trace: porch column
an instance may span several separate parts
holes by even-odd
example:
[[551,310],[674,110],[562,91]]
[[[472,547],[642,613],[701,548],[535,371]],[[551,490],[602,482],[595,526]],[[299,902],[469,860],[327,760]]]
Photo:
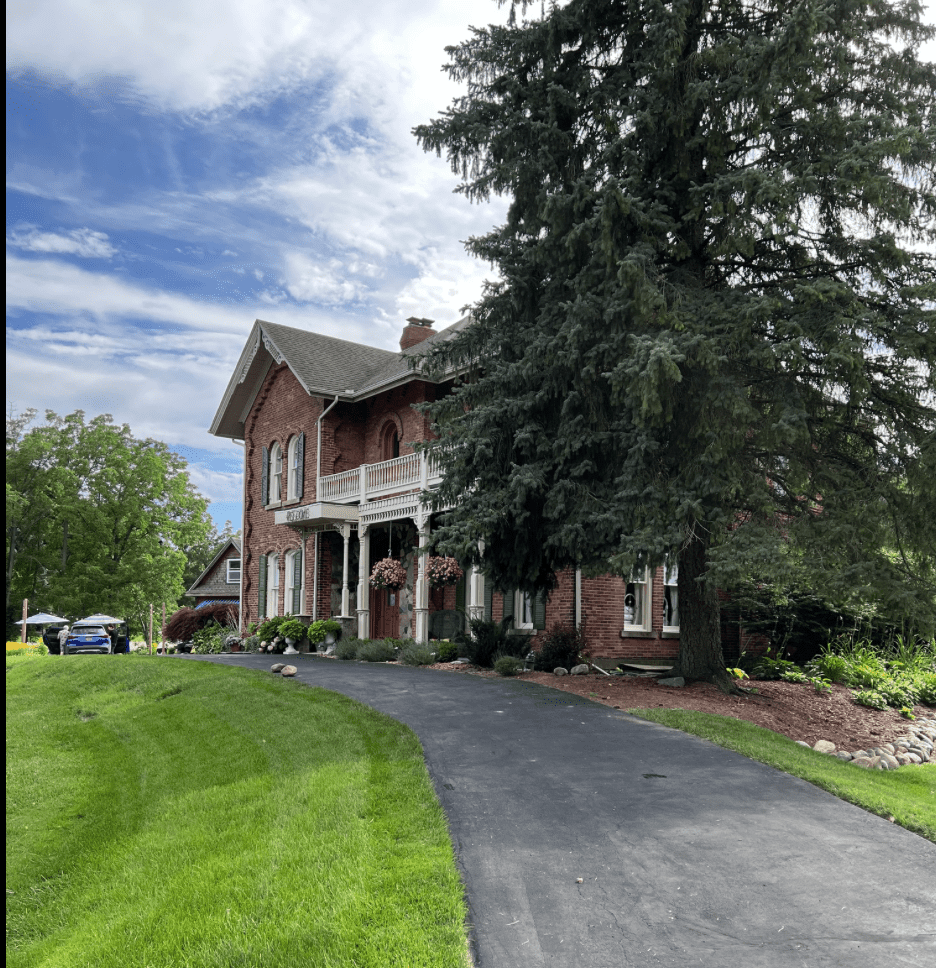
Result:
[[419,643],[427,643],[429,639],[429,585],[427,571],[427,557],[424,552],[430,535],[430,520],[429,513],[422,508],[416,520],[418,532],[417,576],[415,581],[414,596],[415,623],[414,638]]
[[[473,566],[471,570],[469,590],[468,615],[470,619],[484,619],[485,579],[484,573],[479,566]],[[479,541],[479,550],[483,555],[484,546],[483,541]]]
[[343,560],[342,583],[341,613],[341,617],[348,617],[350,609],[349,568],[349,548],[351,529],[351,525],[346,523],[337,527],[342,536],[343,540]]
[[370,538],[367,524],[360,524],[358,528],[359,551],[358,568],[357,617],[357,637],[363,639],[370,638],[369,597],[369,574]]

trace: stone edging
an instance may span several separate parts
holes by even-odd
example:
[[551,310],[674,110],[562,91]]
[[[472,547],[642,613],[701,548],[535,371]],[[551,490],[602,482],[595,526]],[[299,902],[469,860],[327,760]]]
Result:
[[803,741],[796,741],[798,745],[831,755],[841,760],[863,768],[889,770],[905,765],[928,763],[936,763],[936,719],[927,719],[921,718],[909,725],[906,734],[890,742],[877,747],[851,752],[836,750],[835,744],[825,740],[819,740],[812,746]]

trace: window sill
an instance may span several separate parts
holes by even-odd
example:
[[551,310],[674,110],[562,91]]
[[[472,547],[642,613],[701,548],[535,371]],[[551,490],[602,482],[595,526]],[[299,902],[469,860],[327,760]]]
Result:
[[302,498],[298,497],[293,497],[286,500],[287,501],[282,502],[282,506],[290,506],[298,504],[301,502]]
[[526,636],[531,637],[537,634],[538,630],[533,628],[510,628],[507,635]]
[[677,626],[676,628],[664,628],[660,634],[662,638],[667,639],[678,639],[680,636],[680,632]]
[[279,508],[283,505],[281,501],[276,501],[268,504],[264,506],[264,510],[271,510]]
[[622,638],[657,638],[659,634],[650,629],[627,628],[622,630],[620,634]]

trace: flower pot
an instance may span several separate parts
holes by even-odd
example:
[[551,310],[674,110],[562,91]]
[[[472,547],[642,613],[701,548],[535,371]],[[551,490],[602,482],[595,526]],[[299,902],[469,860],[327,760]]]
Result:
[[297,649],[295,647],[295,640],[291,638],[286,637],[287,646],[282,654],[294,655],[295,654],[299,654]]
[[230,646],[230,651],[233,653],[241,652],[243,647],[238,643],[232,643]]

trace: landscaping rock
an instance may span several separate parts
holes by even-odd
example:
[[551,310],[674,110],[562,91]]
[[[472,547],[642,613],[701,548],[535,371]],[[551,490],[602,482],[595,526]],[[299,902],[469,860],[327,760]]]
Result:
[[856,756],[850,761],[852,765],[865,768],[872,768],[872,758],[865,756]]
[[284,667],[284,663],[274,663],[270,669],[271,673],[277,673],[281,672]]
[[685,686],[685,679],[682,677],[672,677],[668,678],[664,678],[656,680],[658,685],[677,688]]
[[835,752],[836,748],[835,744],[826,740],[819,740],[811,747],[816,751],[824,753],[831,753]]
[[806,742],[801,740],[799,741],[795,741],[797,746],[798,745],[799,745],[808,749],[809,749],[813,748]]
[[570,671],[570,675],[586,675],[589,671],[589,666],[586,664],[580,664],[573,667]]
[[562,667],[557,667],[553,669],[553,674],[557,676],[563,676],[568,674],[568,670]]
[[290,677],[296,675],[298,671],[297,667],[293,665],[286,665],[281,668],[281,675],[285,677]]

